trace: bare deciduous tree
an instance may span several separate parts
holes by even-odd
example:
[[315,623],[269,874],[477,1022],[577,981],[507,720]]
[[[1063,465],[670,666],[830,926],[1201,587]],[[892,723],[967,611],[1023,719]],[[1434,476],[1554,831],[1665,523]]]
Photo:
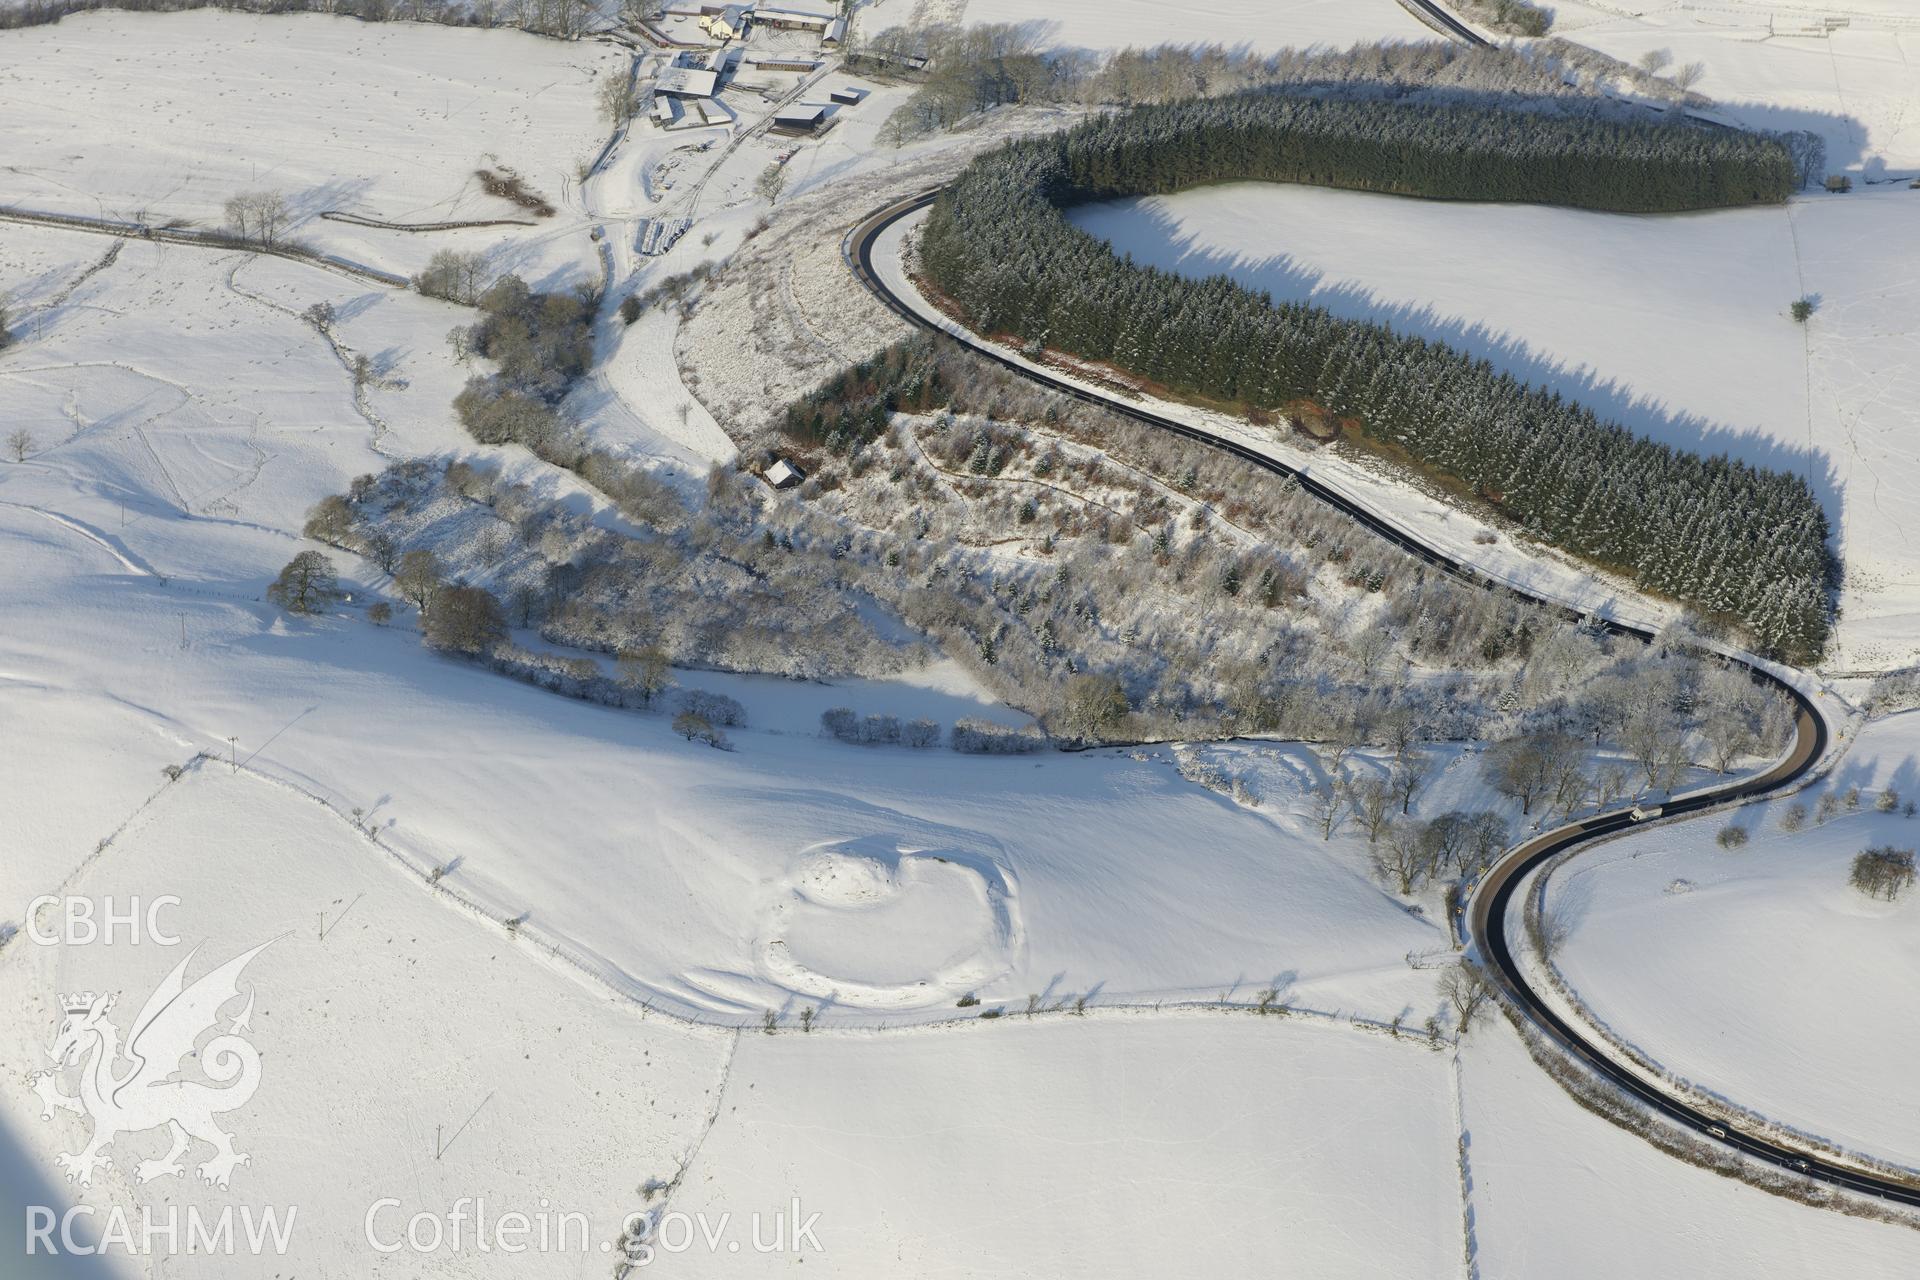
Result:
[[1535,945],[1546,960],[1550,962],[1556,960],[1572,935],[1572,921],[1564,910],[1556,907],[1542,906],[1530,913],[1528,921]]
[[669,659],[665,650],[655,643],[620,653],[617,660],[618,678],[623,685],[639,693],[644,703],[650,705],[659,694],[673,683],[669,668]]
[[[421,294],[465,305],[475,305],[491,283],[485,253],[441,249],[434,254],[424,269],[412,278],[412,284]],[[471,357],[471,335],[461,328],[448,334],[457,358],[464,362]],[[456,342],[452,333],[462,333],[462,339]]]
[[1915,851],[1895,849],[1892,845],[1868,849],[1857,855],[1852,864],[1850,878],[1851,885],[1871,898],[1893,901],[1915,881]]
[[1462,851],[1462,867],[1464,874],[1475,875],[1484,873],[1507,846],[1509,835],[1506,821],[1498,812],[1484,811],[1473,815]]
[[1331,775],[1311,792],[1311,812],[1325,840],[1329,840],[1346,815],[1351,800],[1347,781],[1339,775]]
[[1401,895],[1410,896],[1430,872],[1429,851],[1424,838],[1425,823],[1403,822],[1395,825],[1387,831],[1384,839],[1374,846],[1373,859],[1376,872],[1396,886]]
[[267,590],[268,598],[293,613],[308,614],[320,611],[340,597],[340,590],[332,563],[324,554],[316,551],[303,551],[293,558]]
[[672,724],[674,730],[689,741],[700,740],[717,749],[726,745],[726,737],[707,718],[696,712],[683,710],[675,715]]
[[1535,803],[1552,792],[1556,782],[1571,761],[1577,761],[1578,747],[1568,735],[1548,732],[1522,734],[1493,744],[1486,753],[1485,768],[1489,783],[1499,792],[1521,802],[1523,815],[1530,814]]
[[398,568],[394,575],[394,585],[421,613],[424,618],[443,584],[444,578],[437,556],[431,550],[415,549],[406,552],[401,556]]
[[1099,740],[1118,727],[1125,719],[1130,709],[1125,693],[1118,682],[1110,677],[1080,674],[1069,681],[1064,692],[1060,720],[1062,730],[1067,736],[1082,741]]
[[1463,959],[1455,966],[1446,970],[1440,981],[1440,991],[1455,1015],[1455,1034],[1464,1036],[1473,1024],[1484,1012],[1488,1002],[1493,997],[1493,989],[1481,971],[1475,966]]
[[425,615],[424,633],[428,643],[437,648],[470,654],[484,654],[506,635],[507,630],[503,611],[497,599],[485,588],[469,586],[442,587],[434,597],[432,610]]
[[1391,775],[1394,792],[1400,802],[1400,811],[1403,816],[1410,813],[1411,803],[1430,777],[1433,766],[1432,757],[1418,749],[1405,751],[1396,763]]
[[777,162],[768,165],[757,177],[755,183],[755,190],[757,194],[767,199],[769,203],[776,203],[786,181],[786,166]]
[[36,444],[35,438],[29,430],[24,427],[20,427],[13,430],[7,438],[7,450],[15,463],[23,462],[26,456],[35,450]]
[[1370,845],[1375,844],[1392,823],[1394,816],[1394,793],[1386,781],[1377,777],[1369,777],[1353,784],[1350,790],[1355,817],[1367,832]]
[[285,230],[289,215],[284,196],[279,191],[258,191],[238,194],[225,203],[225,212],[229,228],[237,238],[268,246],[278,243]]
[[624,72],[613,72],[603,81],[597,93],[597,103],[602,116],[610,126],[617,128],[629,122],[637,112],[639,97],[633,85]]
[[1550,801],[1552,810],[1567,818],[1584,803],[1592,785],[1579,753],[1571,750],[1557,763],[1552,779]]

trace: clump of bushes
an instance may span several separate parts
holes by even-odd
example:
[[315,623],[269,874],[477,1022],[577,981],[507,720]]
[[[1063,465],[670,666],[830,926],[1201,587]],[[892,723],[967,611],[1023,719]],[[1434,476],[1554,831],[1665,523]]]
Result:
[[849,708],[837,707],[821,713],[822,730],[837,740],[850,743],[903,745],[914,748],[925,748],[938,745],[941,735],[941,727],[937,721],[921,718],[902,723],[898,717],[890,714],[870,714],[862,717]]
[[1720,830],[1716,838],[1719,846],[1724,849],[1734,849],[1742,847],[1748,844],[1750,837],[1749,831],[1744,827],[1737,825],[1730,825]]
[[[700,741],[717,749],[725,749],[729,744],[723,732],[706,717],[694,711],[683,710],[673,717],[672,726],[674,731],[690,741]],[[769,1012],[769,1020],[774,1016]]]
[[523,176],[504,166],[498,171],[482,168],[475,171],[475,176],[484,191],[491,195],[505,199],[541,218],[552,217],[556,210],[545,198],[527,188]]
[[590,367],[593,355],[591,336],[592,300],[584,291],[544,293],[534,292],[519,276],[507,275],[488,287],[476,300],[483,316],[470,333],[474,353],[497,362],[500,377],[515,388],[553,401]]
[[1526,37],[1543,37],[1552,26],[1552,13],[1525,0],[1453,0],[1454,6],[1466,17],[1502,34]]
[[1042,750],[1047,744],[1047,737],[1036,727],[1017,728],[968,717],[955,723],[950,736],[950,747],[957,752],[981,754],[1018,754]]
[[468,655],[487,654],[507,633],[505,615],[499,602],[490,591],[478,586],[446,585],[434,593],[431,605],[422,616],[422,630],[426,642],[437,649]]
[[488,283],[485,254],[443,249],[436,252],[422,271],[411,278],[413,286],[421,294],[466,305],[476,304],[486,291]]
[[[496,376],[472,378],[454,400],[455,413],[474,440],[487,444],[521,443],[546,460],[577,470],[584,465],[570,439],[567,422],[556,407],[577,379],[589,370],[593,357],[591,327],[595,306],[591,292],[535,293],[517,276],[507,275],[478,295],[479,322],[463,332],[469,351],[498,363]],[[457,281],[447,281],[447,288],[464,287]]]
[[1898,850],[1890,845],[1867,849],[1856,856],[1852,863],[1850,882],[1853,887],[1872,898],[1891,902],[1914,883],[1916,875],[1914,850]]
[[884,434],[895,412],[923,413],[944,406],[951,395],[930,343],[923,340],[895,343],[870,359],[840,372],[788,407],[783,430],[789,438],[802,445],[823,445],[836,454],[847,452]]
[[686,689],[679,694],[676,701],[681,713],[696,716],[716,726],[739,727],[746,723],[745,709],[740,702],[728,696],[699,689]]

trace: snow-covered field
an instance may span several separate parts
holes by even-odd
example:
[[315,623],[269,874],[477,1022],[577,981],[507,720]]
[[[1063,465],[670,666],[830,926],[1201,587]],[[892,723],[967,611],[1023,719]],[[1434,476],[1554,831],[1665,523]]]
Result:
[[[1303,838],[1304,815],[1249,813],[1177,778],[1168,765],[1113,756],[1008,761],[821,745],[813,729],[737,731],[737,751],[718,754],[672,737],[663,719],[582,706],[428,654],[411,635],[350,618],[291,624],[254,599],[284,544],[261,537],[259,568],[217,599],[193,583],[136,576],[70,531],[82,570],[32,512],[0,509],[15,548],[6,576],[25,620],[7,635],[4,663],[80,700],[138,703],[185,754],[238,737],[256,767],[368,812],[419,868],[458,863],[446,883],[482,900],[500,920],[530,911],[529,931],[558,941],[634,995],[732,1023],[787,1005],[797,993],[835,1000],[849,1016],[949,1009],[966,992],[1017,1001],[1030,991],[1202,997],[1286,973],[1302,1003],[1387,1016],[1421,999],[1401,956],[1444,940],[1370,883],[1351,843],[1325,850]],[[799,693],[816,708],[846,700],[862,711],[940,712],[905,685]],[[9,916],[53,882],[62,860],[52,854],[40,873],[17,868]],[[754,716],[786,695],[770,681],[742,694]],[[457,744],[510,740],[512,752],[467,754]],[[916,930],[933,915],[944,925],[937,938]],[[863,880],[871,899],[844,891]]]
[[[1074,221],[1142,262],[1196,276],[1226,273],[1243,284],[1446,341],[1667,443],[1806,474],[1826,507],[1847,572],[1838,642],[1828,664],[1843,669],[1894,667],[1920,659],[1920,563],[1905,534],[1920,517],[1920,480],[1903,407],[1920,395],[1920,313],[1907,303],[1908,284],[1920,271],[1920,193],[1885,188],[1846,197],[1808,196],[1785,207],[1659,218],[1543,208],[1425,202],[1288,185],[1247,183],[1075,210]],[[1790,321],[1787,306],[1802,295],[1816,299],[1816,312],[1804,329]]]
[[[292,618],[262,599],[314,501],[397,459],[485,459],[544,501],[619,527],[606,498],[520,449],[475,446],[448,410],[466,376],[445,338],[468,310],[283,260],[0,223],[0,281],[18,343],[0,355],[0,419],[34,439],[0,479],[0,1011],[0,1274],[15,1275],[23,1205],[298,1207],[288,1258],[149,1259],[27,1275],[607,1275],[622,1217],[644,1210],[733,1216],[715,1244],[657,1258],[663,1270],[727,1275],[799,1264],[833,1275],[1818,1275],[1912,1274],[1920,1235],[1799,1208],[1679,1164],[1575,1107],[1490,1023],[1454,1050],[1364,1024],[1440,1012],[1434,965],[1450,953],[1438,888],[1405,899],[1382,888],[1354,823],[1324,840],[1309,811],[1325,766],[1307,746],[1261,742],[995,757],[834,744],[817,732],[822,710],[1022,721],[948,661],[890,679],[818,685],[684,670],[674,677],[746,705],[725,753],[680,739],[662,716],[577,703],[440,656],[365,614],[393,585],[374,565],[334,551],[352,598],[323,618]],[[438,247],[480,249],[543,288],[611,274],[616,297],[702,263],[744,263],[763,311],[723,292],[705,327],[661,310],[598,337],[601,361],[570,403],[599,443],[687,479],[727,452],[730,406],[685,368],[757,351],[740,334],[773,312],[818,340],[811,355],[724,386],[771,400],[893,323],[843,276],[838,227],[1039,112],[892,153],[876,137],[902,86],[883,87],[811,143],[634,125],[584,185],[576,167],[608,141],[593,90],[630,63],[617,46],[413,24],[200,12],[84,15],[0,36],[2,204],[212,226],[235,191],[279,187],[301,217],[295,233],[360,262],[410,272]],[[1893,194],[1661,225],[1384,204],[1324,193],[1229,191],[1172,254],[1238,235],[1246,267],[1352,307],[1439,306],[1426,323],[1526,331],[1543,363],[1589,362],[1645,427],[1726,426],[1728,447],[1793,450],[1832,449],[1859,625],[1903,628],[1905,494],[1892,407],[1912,401],[1912,318],[1897,305],[1914,238]],[[1855,818],[1724,855],[1691,823],[1671,857],[1742,872],[1668,898],[1631,863],[1594,854],[1591,901],[1564,961],[1578,986],[1649,1051],[1709,1082],[1728,1065],[1727,1091],[1834,1136],[1911,1157],[1920,1137],[1873,1123],[1885,1083],[1843,1056],[1906,1061],[1895,998],[1822,1016],[1817,999],[1912,967],[1903,911],[1847,910],[1842,864],[1880,818]],[[75,991],[118,992],[117,1027],[195,946],[189,978],[267,941],[248,971],[260,1087],[221,1121],[247,1155],[224,1192],[185,1174],[136,1184],[137,1162],[166,1156],[164,1128],[124,1136],[87,1189],[60,1181],[88,1126],[64,1111],[44,1121],[36,1077]],[[1018,6],[975,0],[927,16],[1045,23],[1046,42],[1095,49],[1186,38],[1265,47],[1423,34],[1391,1]],[[541,1259],[446,1248],[376,1255],[365,1215],[389,1196],[375,1229],[391,1241],[416,1211],[585,1215],[584,1246]],[[43,945],[18,928],[43,892],[117,906],[177,896],[161,920],[182,945]],[[324,207],[404,221],[517,216],[472,183],[479,166],[511,166],[558,208],[542,225],[411,236],[319,220]],[[1444,745],[1416,814],[1495,807],[1468,747]],[[1328,473],[1460,550],[1479,525],[1385,481]],[[1623,613],[1646,605],[1501,544],[1499,567]],[[1868,730],[1860,765],[1914,792],[1904,718]],[[747,1220],[799,1208],[826,1252],[758,1253]],[[754,241],[760,177],[777,161],[804,218]],[[683,210],[699,220],[671,254],[639,258],[638,219]],[[1770,954],[1741,949],[1742,928],[1814,909],[1819,922]],[[1196,755],[1254,781],[1255,804],[1190,782]],[[1799,289],[1822,295],[1805,340],[1778,313]],[[1724,1061],[1669,1030],[1684,1024],[1745,1047]],[[1228,1010],[1269,991],[1301,1012],[1281,1019]],[[1659,917],[1686,903],[1727,905],[1668,932]],[[1534,244],[1533,267],[1470,260]],[[1678,1010],[1655,1000],[1699,993],[1726,1003]],[[317,302],[335,308],[327,334],[300,317]]]
[[[1870,723],[1830,783],[1788,800],[1737,813],[1728,820],[1750,832],[1750,844],[1728,851],[1715,845],[1718,821],[1695,821],[1611,844],[1578,858],[1551,879],[1549,903],[1572,928],[1558,965],[1577,994],[1615,1034],[1693,1085],[1835,1145],[1913,1167],[1920,1164],[1920,1119],[1887,1087],[1888,1065],[1920,1058],[1920,999],[1910,979],[1920,961],[1920,899],[1910,891],[1893,904],[1869,899],[1847,883],[1852,858],[1869,846],[1920,844],[1920,820],[1875,810],[1883,790],[1920,798],[1920,715],[1910,712]],[[1795,802],[1808,809],[1806,830],[1785,831],[1780,819]],[[1843,801],[1835,814],[1820,822],[1821,797],[1831,792]],[[1862,789],[1859,810],[1847,810],[1843,797],[1854,786]]]
[[[440,903],[337,814],[293,790],[207,762],[166,787],[64,891],[117,909],[174,896],[155,919],[178,945],[120,934],[112,945],[39,945],[17,938],[0,973],[0,1000],[8,1010],[3,1055],[11,1066],[43,1065],[61,1018],[56,993],[121,991],[112,1018],[126,1034],[149,991],[190,954],[188,982],[254,947],[268,945],[244,972],[262,1070],[250,1103],[220,1118],[249,1162],[232,1170],[225,1190],[201,1183],[196,1167],[212,1150],[196,1144],[181,1175],[137,1181],[136,1164],[165,1156],[165,1131],[128,1134],[87,1188],[61,1187],[93,1207],[194,1206],[211,1220],[230,1201],[293,1216],[288,1257],[303,1274],[363,1274],[371,1261],[366,1218],[384,1198],[373,1227],[382,1242],[400,1237],[415,1211],[443,1214],[462,1196],[484,1198],[495,1210],[581,1212],[594,1227],[587,1254],[552,1273],[585,1275],[627,1215],[645,1207],[640,1183],[670,1179],[717,1104],[729,1037],[651,1017],[548,966],[504,931]],[[78,1152],[90,1132],[86,1117],[59,1113],[46,1122],[25,1070],[0,1076],[8,1158],[53,1173],[55,1152]],[[196,1259],[195,1276],[260,1276],[262,1259],[247,1255]],[[518,1275],[525,1260],[476,1254],[469,1238],[460,1275]]]
[[[1308,822],[1278,793],[1268,811],[1247,812],[1177,778],[1168,762],[1110,756],[1012,761],[822,746],[816,724],[827,706],[940,718],[1005,713],[942,667],[904,681],[835,688],[683,673],[680,680],[742,698],[750,719],[732,754],[687,746],[660,719],[581,706],[430,655],[407,629],[373,628],[360,616],[293,622],[260,600],[263,587],[294,552],[306,508],[392,456],[478,453],[444,413],[460,375],[438,340],[456,309],[277,260],[132,244],[52,315],[42,335],[9,354],[0,378],[41,432],[33,458],[0,471],[0,519],[12,548],[4,567],[12,615],[0,661],[27,706],[73,699],[61,744],[96,728],[105,760],[131,754],[146,770],[236,737],[254,766],[371,813],[420,869],[458,862],[447,883],[556,941],[630,992],[698,1015],[738,1022],[807,994],[874,1015],[934,1016],[971,988],[1010,1001],[1047,988],[1128,998],[1201,996],[1286,973],[1303,1004],[1388,1016],[1423,999],[1400,957],[1443,937],[1368,882],[1363,849],[1302,839]],[[76,822],[36,768],[21,772],[15,810],[59,843],[6,864],[6,921],[59,879],[123,814]],[[290,312],[322,297],[336,301],[340,342],[383,357],[389,384],[366,392],[381,433],[356,409],[351,378],[322,337]],[[47,230],[22,235],[12,249],[52,287],[92,263],[99,239]],[[820,860],[885,883],[893,909],[876,914],[807,888]],[[553,499],[615,520],[579,482],[512,449],[487,451]],[[373,565],[342,562],[356,592],[385,589]],[[449,744],[511,740],[512,753],[467,755]],[[153,774],[112,784],[117,804],[142,795]],[[920,922],[965,906],[943,934],[921,937]],[[928,850],[967,874],[929,869]],[[889,946],[911,940],[911,965]]]
[[1613,1280],[1626,1275],[1712,1278],[1716,1280],[1799,1280],[1836,1275],[1891,1280],[1920,1270],[1920,1236],[1908,1228],[1864,1221],[1778,1199],[1668,1156],[1578,1105],[1535,1065],[1509,1027],[1489,1026],[1462,1052],[1462,1124],[1472,1185],[1470,1198],[1478,1274],[1487,1277],[1563,1277],[1567,1280]]
[[[834,1275],[1111,1277],[1121,1275],[1341,1277],[1456,1275],[1461,1261],[1461,1219],[1446,1057],[1338,1027],[1198,1013],[1189,1016],[1025,1019],[962,1031],[867,1037],[743,1036],[729,1088],[730,1107],[691,1170],[683,1208],[777,1211],[793,1200],[820,1214]],[[689,1256],[691,1275],[790,1274],[790,1259]]]
[[[1665,52],[1674,66],[1700,62],[1706,73],[1696,88],[1715,103],[1704,114],[1759,128],[1813,131],[1826,139],[1829,170],[1874,180],[1920,173],[1920,12],[1907,0],[1839,0],[1835,3],[1774,3],[1770,0],[1659,0],[1631,5],[1565,0],[1555,5],[1555,34],[1627,61]],[[1830,19],[1836,24],[1829,36],[1810,37]]]
[[[568,197],[607,136],[593,97],[599,77],[625,73],[628,59],[608,44],[549,41],[519,33],[399,23],[363,23],[320,15],[245,16],[206,11],[171,14],[90,13],[10,33],[0,44],[0,81],[9,104],[3,202],[31,209],[153,223],[182,218],[204,228],[223,226],[225,201],[242,192],[278,189],[287,199],[291,236],[401,274],[416,271],[437,248],[485,249],[510,241],[514,269],[582,274],[591,267]],[[527,218],[534,226],[490,228],[449,236],[375,230],[320,218],[329,209],[397,223]],[[474,171],[506,167],[560,211],[546,220],[480,189]]]
[[[1320,45],[1341,46],[1384,38],[1431,39],[1433,32],[1392,0],[1202,0],[1172,4],[1167,0],[1042,0],[966,0],[965,15],[968,22],[1000,22],[1031,25],[1044,46],[1104,51],[1164,44],[1220,44],[1263,52]],[[888,16],[901,0],[892,0]]]

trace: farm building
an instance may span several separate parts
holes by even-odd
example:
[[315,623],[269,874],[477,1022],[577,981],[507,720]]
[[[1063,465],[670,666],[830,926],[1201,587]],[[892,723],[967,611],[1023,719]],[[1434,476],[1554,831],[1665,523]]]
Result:
[[836,17],[827,27],[822,36],[822,44],[826,47],[838,47],[844,42],[847,20],[843,17]]
[[833,103],[843,105],[858,105],[868,94],[867,90],[849,86],[845,86],[831,91],[829,95]]
[[804,473],[796,466],[783,459],[776,459],[763,475],[767,483],[777,490],[791,488],[805,479]]
[[790,10],[761,8],[754,11],[755,19],[763,25],[776,30],[791,30],[810,31],[823,35],[835,20],[831,15],[816,14]]
[[760,70],[811,72],[817,69],[821,64],[820,60],[798,55],[767,54],[749,59],[750,65]]
[[650,116],[657,125],[664,127],[672,125],[679,115],[674,99],[666,94],[655,93]]
[[744,38],[750,30],[751,12],[747,5],[733,4],[724,7],[718,13],[706,14],[700,20],[700,25],[713,38],[724,41]]
[[667,68],[661,71],[655,83],[655,93],[697,98],[713,96],[717,86],[717,74],[714,70],[676,66]]
[[776,133],[800,136],[816,133],[826,120],[826,107],[819,105],[798,105],[777,111],[772,118],[771,131]]

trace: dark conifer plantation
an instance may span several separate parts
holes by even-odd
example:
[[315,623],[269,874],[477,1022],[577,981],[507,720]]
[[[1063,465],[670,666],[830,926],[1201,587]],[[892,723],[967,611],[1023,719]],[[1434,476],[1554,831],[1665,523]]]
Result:
[[1124,260],[1059,215],[1068,203],[1158,193],[1225,179],[1281,180],[1421,196],[1526,201],[1615,210],[1673,211],[1783,200],[1795,181],[1786,146],[1753,134],[1384,102],[1343,102],[1255,94],[1143,108],[1090,121],[1064,133],[1011,143],[977,159],[941,197],[920,241],[923,269],[979,329],[1126,367],[1180,394],[1275,409],[1304,400],[1361,425],[1367,435],[1461,481],[1546,541],[1634,576],[1644,587],[1743,624],[1765,650],[1803,661],[1820,653],[1828,631],[1826,516],[1803,478],[1659,445],[1443,345],[1247,290],[1223,276],[1193,281]]

